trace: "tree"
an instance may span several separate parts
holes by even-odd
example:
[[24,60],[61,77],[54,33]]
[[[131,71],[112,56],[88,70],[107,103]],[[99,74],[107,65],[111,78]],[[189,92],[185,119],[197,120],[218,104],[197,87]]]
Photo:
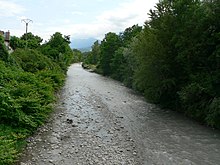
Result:
[[[129,75],[130,77],[130,73],[126,73],[131,71],[126,68],[130,67],[128,66],[128,62],[123,53],[125,49],[125,48],[129,47],[132,40],[135,37],[142,31],[142,27],[137,25],[132,25],[134,26],[125,29],[125,31],[120,34],[120,36],[122,43],[121,47],[114,53],[113,58],[111,61],[112,75],[112,77],[118,80],[123,81],[126,79],[127,82],[128,78],[127,79],[126,75],[128,76]],[[129,86],[131,85],[130,83]]]
[[100,45],[98,40],[96,41],[95,41],[92,47],[92,49],[91,53],[93,57],[92,56],[92,60],[91,63],[94,64],[98,64],[98,63],[100,59]]
[[4,39],[0,34],[0,59],[4,61],[8,61],[8,57],[9,57],[8,51],[5,44],[4,43]]
[[62,69],[65,70],[67,69],[67,65],[68,67],[71,63],[73,59],[73,52],[69,45],[69,41],[70,42],[68,37],[63,37],[63,35],[61,33],[57,32],[54,34],[53,34],[48,42],[42,45],[40,49],[41,49],[42,53],[49,57],[55,61],[58,62]]
[[120,36],[122,40],[124,48],[125,47],[129,46],[129,45],[133,37],[137,36],[142,30],[142,27],[137,25],[132,25],[134,26],[125,29],[124,32],[121,33]]
[[22,40],[19,38],[15,36],[11,36],[10,41],[10,45],[12,48],[14,50],[18,48],[25,48],[25,44],[26,44],[24,40]]
[[82,56],[82,52],[80,50],[74,49],[73,50],[73,62],[81,62],[83,57]]
[[113,58],[115,51],[122,45],[120,37],[117,34],[110,32],[106,34],[105,37],[101,43],[100,48],[101,52],[100,67],[103,73],[103,74],[108,76],[111,75],[112,71],[111,65],[110,64]]
[[25,44],[27,44],[27,48],[34,49],[38,48],[43,40],[42,38],[36,35],[37,36],[33,35],[30,31],[29,33],[26,34],[26,33],[22,35],[20,39],[28,43]]

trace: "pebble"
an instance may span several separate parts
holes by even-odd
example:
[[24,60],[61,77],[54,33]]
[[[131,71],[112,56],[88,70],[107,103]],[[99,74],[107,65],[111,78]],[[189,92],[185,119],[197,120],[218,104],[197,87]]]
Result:
[[78,127],[78,125],[74,124],[72,124],[72,127]]
[[[120,165],[124,164],[129,165],[138,165],[135,163],[135,156],[137,155],[137,151],[132,148],[132,139],[128,138],[127,134],[124,129],[127,127],[121,126],[120,119],[125,118],[122,116],[114,117],[108,116],[111,120],[105,120],[105,108],[100,105],[96,105],[99,101],[95,100],[94,107],[90,107],[86,102],[88,99],[87,95],[84,100],[81,96],[76,94],[69,99],[69,101],[73,101],[75,96],[79,97],[74,101],[75,107],[68,112],[56,115],[55,122],[52,118],[51,121],[56,125],[51,125],[41,130],[46,132],[36,138],[36,141],[43,142],[42,139],[47,139],[35,154],[36,158],[39,154],[41,156],[31,162],[34,164],[39,164],[45,161],[43,164],[61,164],[65,165],[69,163],[70,159],[75,164],[102,165],[100,164],[111,165]],[[53,144],[47,143],[53,140]],[[64,118],[65,114],[70,116]],[[53,128],[53,131],[47,131]],[[29,151],[34,150],[32,147]],[[102,108],[102,110],[98,110],[98,108]],[[50,139],[50,135],[52,136],[52,140]],[[46,138],[41,139],[42,136]],[[68,102],[68,105],[72,104]],[[74,129],[73,127],[79,127]],[[51,152],[50,149],[54,149]],[[20,165],[26,165],[25,163]],[[47,138],[44,134],[46,134]]]

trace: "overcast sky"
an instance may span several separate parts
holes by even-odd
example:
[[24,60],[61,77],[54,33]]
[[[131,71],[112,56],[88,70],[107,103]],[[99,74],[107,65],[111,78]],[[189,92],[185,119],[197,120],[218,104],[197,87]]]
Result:
[[10,30],[11,34],[20,37],[25,31],[25,24],[20,21],[27,18],[33,20],[33,23],[29,23],[29,27],[28,31],[33,33],[34,35],[38,35],[46,40],[50,38],[50,36],[56,32],[60,32],[65,35],[71,35],[71,38],[91,38],[102,39],[107,32],[115,32],[117,33],[122,31],[126,28],[136,24],[142,25],[148,18],[147,12],[154,7],[158,0],[0,0],[0,30],[6,31]]

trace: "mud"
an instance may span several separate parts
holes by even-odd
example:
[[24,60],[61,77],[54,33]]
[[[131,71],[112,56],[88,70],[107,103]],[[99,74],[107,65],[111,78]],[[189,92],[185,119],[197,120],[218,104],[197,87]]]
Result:
[[149,165],[153,164],[164,165],[180,164],[185,165],[193,164],[206,165],[217,165],[220,161],[220,132],[204,126],[190,120],[175,112],[160,109],[156,106],[148,103],[140,96],[120,83],[111,79],[83,70],[80,64],[74,64],[69,69],[65,86],[61,92],[59,102],[57,103],[56,110],[52,115],[48,123],[41,127],[33,137],[29,138],[27,148],[22,157],[19,164],[24,165],[61,165],[94,165]]

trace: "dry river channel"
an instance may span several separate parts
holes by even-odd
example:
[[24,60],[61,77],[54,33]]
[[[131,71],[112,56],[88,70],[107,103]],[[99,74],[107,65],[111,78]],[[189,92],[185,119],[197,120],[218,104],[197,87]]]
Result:
[[154,105],[146,102],[143,97],[137,94],[130,89],[126,88],[123,84],[106,77],[101,76],[97,74],[89,72],[83,69],[80,64],[73,64],[68,71],[65,85],[60,93],[56,109],[47,123],[38,130],[34,136],[29,138],[27,147],[20,160],[19,165],[197,165],[220,165],[220,131],[203,126],[175,112],[161,109]]

